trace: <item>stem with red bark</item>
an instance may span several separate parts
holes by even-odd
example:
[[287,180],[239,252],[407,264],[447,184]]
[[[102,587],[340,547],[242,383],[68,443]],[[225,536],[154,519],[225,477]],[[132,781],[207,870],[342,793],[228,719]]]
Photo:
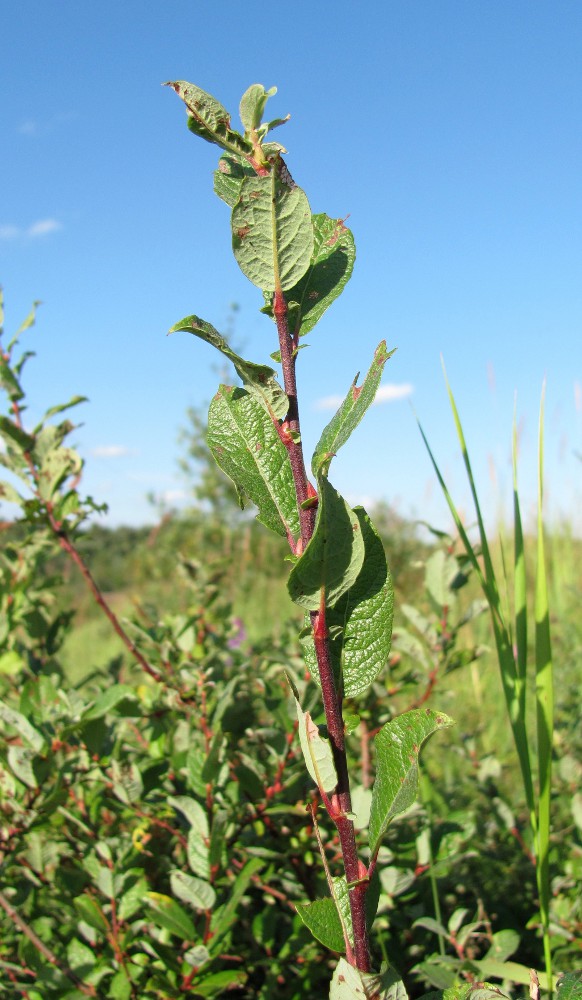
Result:
[[[331,798],[332,810],[327,810],[338,831],[347,883],[353,884],[349,894],[354,938],[355,965],[361,972],[371,971],[370,947],[366,921],[365,901],[368,882],[365,869],[358,858],[354,826],[348,816],[351,811],[350,783],[347,762],[341,696],[337,688],[331,660],[325,610],[325,595],[323,592],[320,610],[310,613],[328,733],[331,743],[338,780],[337,789]],[[276,290],[273,300],[273,310],[278,332],[284,387],[289,400],[287,423],[291,435],[286,443],[292,471],[299,512],[303,550],[312,537],[315,521],[315,508],[301,506],[310,496],[301,440],[295,368],[296,344],[289,330],[286,302],[282,291]]]

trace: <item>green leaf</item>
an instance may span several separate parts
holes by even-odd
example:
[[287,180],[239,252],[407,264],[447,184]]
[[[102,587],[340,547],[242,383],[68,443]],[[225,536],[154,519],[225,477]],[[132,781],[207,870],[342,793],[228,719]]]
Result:
[[88,397],[76,395],[71,398],[67,403],[62,404],[58,404],[49,408],[44,415],[44,421],[55,415],[80,404],[88,401]]
[[307,903],[296,904],[296,910],[302,921],[308,928],[316,939],[327,948],[341,954],[345,953],[345,944],[341,921],[334,901],[330,896]]
[[[354,513],[359,521],[365,552],[362,568],[353,585],[336,604],[326,612],[326,622],[330,636],[329,644],[332,663],[337,679],[343,678],[343,692],[346,697],[356,697],[368,688],[381,671],[386,668],[390,651],[393,619],[394,594],[392,581],[387,567],[383,544],[366,512],[361,508],[355,508]],[[313,638],[310,634],[302,643],[307,665],[314,678],[320,682]]]
[[[502,962],[486,957],[480,960],[472,960],[471,964],[483,978],[491,977],[510,981],[525,986],[529,985],[531,980],[530,973],[530,968],[515,962]],[[548,988],[548,979],[546,973],[539,971],[538,975],[540,986],[545,992]],[[552,977],[553,988],[555,987],[556,977]],[[481,998],[472,997],[471,1000],[481,1000]],[[485,982],[483,986],[489,986]]]
[[132,993],[132,983],[124,969],[120,969],[113,977],[110,983],[107,996],[113,1000],[130,1000]]
[[14,444],[22,451],[26,451],[31,452],[34,446],[34,437],[23,430],[23,429],[3,415],[0,415],[0,434],[6,438],[10,442]]
[[8,747],[7,758],[7,763],[16,777],[24,784],[31,789],[36,790],[39,784],[34,769],[35,760],[37,756],[34,750],[27,747],[18,746],[13,744]]
[[214,191],[230,208],[234,208],[239,199],[243,180],[247,177],[255,177],[256,173],[250,165],[241,156],[227,155],[221,156],[217,169],[214,173]]
[[197,831],[204,839],[208,838],[209,832],[208,821],[206,813],[201,804],[196,800],[187,796],[170,796],[167,801],[169,805],[183,813],[193,829]]
[[7,359],[2,354],[0,357],[0,385],[7,394],[10,400],[14,402],[20,401],[23,397],[24,393],[18,380],[10,367]]
[[278,160],[268,176],[243,179],[239,200],[233,209],[231,222],[234,254],[241,269],[253,284],[264,290],[288,289],[298,282],[309,266],[313,247],[313,230],[309,204],[304,191],[287,178],[286,171],[279,168],[282,161]]
[[214,911],[211,926],[213,933],[211,941],[214,950],[236,919],[237,909],[253,877],[263,868],[265,863],[262,859],[256,857],[250,859],[241,870],[230,888],[226,903]]
[[238,987],[242,987],[246,981],[247,977],[247,973],[243,970],[225,970],[207,975],[202,978],[197,977],[192,986],[195,997],[206,997],[210,1000],[220,996],[224,996],[226,992]]
[[429,709],[409,711],[385,724],[376,737],[377,773],[374,785],[369,827],[369,841],[372,857],[376,854],[388,826],[393,819],[412,805],[417,795],[418,787],[418,763],[420,750],[424,742],[437,730],[451,726],[454,722],[447,716]]
[[13,486],[6,482],[0,482],[0,500],[20,506],[24,501],[23,499]]
[[319,481],[319,498],[316,522],[313,535],[304,552],[292,569],[288,579],[288,591],[293,601],[310,612],[319,610],[324,590],[326,607],[333,607],[337,602],[354,584],[360,572],[364,559],[364,544],[359,518],[329,482],[324,478]]
[[383,970],[380,975],[368,974],[363,973],[348,963],[345,958],[341,958],[334,972],[330,987],[329,1000],[366,1000],[373,995],[374,1000],[407,1000],[407,995],[403,984],[392,969]]
[[249,393],[258,400],[272,418],[282,419],[286,416],[289,406],[288,398],[276,379],[274,370],[268,366],[256,364],[243,359],[231,349],[228,343],[213,326],[195,315],[191,315],[174,325],[169,332],[185,331],[193,334],[214,347],[231,361]]
[[6,724],[14,730],[37,752],[42,750],[45,745],[45,740],[42,734],[36,729],[31,724],[26,717],[19,712],[13,709],[4,702],[0,701],[0,721]]
[[209,846],[206,839],[198,829],[191,828],[188,834],[187,843],[187,853],[188,861],[191,871],[204,880],[209,880],[211,875],[209,856]]
[[582,1000],[582,970],[567,972],[562,974],[558,980],[557,988],[558,992],[558,1000]]
[[313,249],[308,269],[301,279],[288,291],[286,298],[288,303],[297,303],[298,308],[294,314],[293,331],[296,335],[303,336],[313,328],[327,309],[342,292],[352,274],[355,258],[355,247],[353,235],[341,220],[334,220],[323,214],[314,214],[312,218],[314,237]]
[[499,1000],[499,998],[503,998],[507,1000],[506,996],[497,986],[484,982],[479,984],[467,983],[456,983],[440,992],[432,992],[425,995],[423,1000],[455,1000]]
[[300,704],[298,692],[289,675],[288,680],[293,692],[296,707],[300,742],[306,766],[309,773],[316,785],[325,792],[333,792],[337,785],[337,775],[333,757],[333,752],[329,739],[321,736],[318,726],[314,723],[309,712],[304,712]]
[[50,500],[61,485],[69,476],[77,475],[82,471],[83,461],[74,449],[62,447],[48,452],[40,468],[38,480],[38,489],[40,497],[45,500]]
[[520,943],[520,935],[514,930],[510,929],[506,929],[495,933],[492,938],[490,947],[485,957],[494,959],[498,961],[505,961],[513,954],[517,951]]
[[142,909],[144,897],[147,890],[147,884],[146,880],[142,878],[138,878],[138,880],[125,891],[118,904],[118,917],[119,921],[128,921],[137,913]]
[[153,919],[157,924],[183,940],[194,941],[197,937],[194,923],[184,909],[174,900],[166,895],[151,891],[146,893],[146,900],[153,912]]
[[206,92],[194,85],[185,81],[169,81],[162,85],[171,87],[184,102],[189,113],[188,128],[196,135],[211,143],[215,144],[229,152],[247,156],[253,153],[253,146],[237,132],[230,129],[230,115],[220,102]]
[[394,352],[386,352],[386,342],[382,341],[376,349],[373,361],[361,387],[356,386],[358,375],[354,380],[343,403],[323,432],[313,455],[312,462],[312,472],[317,479],[321,473],[327,477],[331,461],[341,446],[346,443],[355,428],[361,420],[369,406],[373,403],[380,381],[384,365]]
[[269,91],[265,91],[264,86],[260,84],[253,84],[247,90],[241,99],[239,109],[241,121],[246,132],[256,131],[261,123],[268,98],[277,94],[277,87],[272,87]]
[[246,391],[222,385],[210,405],[209,416],[208,443],[218,465],[251,500],[259,510],[257,519],[273,531],[284,536],[298,535],[300,530],[298,513],[295,498],[292,473],[287,451],[270,419],[262,408]]
[[456,601],[456,596],[452,588],[453,581],[458,574],[458,568],[457,561],[451,556],[446,554],[444,550],[440,549],[431,555],[426,564],[425,571],[425,583],[427,591],[438,612],[445,606],[450,608]]
[[205,911],[213,908],[216,901],[216,895],[212,886],[208,882],[178,870],[170,872],[170,883],[173,894],[182,901],[188,903],[197,911]]
[[83,722],[101,718],[112,712],[124,716],[139,715],[141,710],[138,704],[135,688],[125,684],[114,684],[81,716]]
[[82,920],[95,930],[106,933],[109,929],[109,924],[101,908],[95,899],[87,895],[82,895],[74,898],[74,905]]

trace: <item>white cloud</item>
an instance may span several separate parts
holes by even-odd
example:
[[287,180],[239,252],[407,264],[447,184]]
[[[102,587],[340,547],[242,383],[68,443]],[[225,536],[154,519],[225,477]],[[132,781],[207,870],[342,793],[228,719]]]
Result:
[[409,383],[394,384],[393,382],[379,387],[374,401],[374,405],[401,399],[409,397],[413,392],[413,386]]
[[20,230],[15,226],[9,224],[7,225],[0,225],[0,240],[10,240],[16,238],[20,235]]
[[78,118],[78,112],[60,112],[49,118],[43,118],[42,121],[31,119],[25,119],[16,127],[19,134],[33,137],[45,135],[51,132],[63,124],[65,125]]
[[172,490],[166,490],[160,495],[160,499],[167,504],[171,504],[186,499],[187,495],[186,491],[182,489],[176,489]]
[[29,226],[26,231],[26,235],[32,238],[34,238],[48,234],[62,229],[62,224],[57,220],[53,218],[39,220]]
[[24,238],[35,239],[42,237],[62,229],[62,223],[54,218],[47,218],[38,220],[32,223],[25,229],[11,224],[6,224],[0,225],[0,240],[11,240]]
[[130,454],[130,450],[127,446],[111,444],[113,445],[103,445],[97,446],[91,450],[91,456],[98,458],[114,458],[123,457]]
[[38,123],[32,120],[25,120],[19,125],[18,130],[19,133],[25,135],[34,135],[38,133]]
[[[412,384],[408,383],[395,384],[394,382],[379,386],[373,405],[389,402],[409,397],[413,392],[413,388]],[[332,395],[318,400],[315,405],[318,410],[328,410],[337,409],[342,403],[345,397],[337,395]]]

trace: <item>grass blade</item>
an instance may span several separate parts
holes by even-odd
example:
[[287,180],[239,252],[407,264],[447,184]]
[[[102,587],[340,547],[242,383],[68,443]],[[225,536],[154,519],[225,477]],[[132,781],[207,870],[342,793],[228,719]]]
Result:
[[552,767],[552,740],[554,724],[553,689],[553,668],[550,629],[543,518],[543,477],[545,384],[543,386],[540,411],[538,469],[537,556],[535,603],[535,641],[537,738],[538,774],[539,785],[538,814],[538,852],[537,877],[544,942],[544,955],[547,975],[551,983],[552,960],[549,937],[550,910],[550,885],[549,862],[551,777]]

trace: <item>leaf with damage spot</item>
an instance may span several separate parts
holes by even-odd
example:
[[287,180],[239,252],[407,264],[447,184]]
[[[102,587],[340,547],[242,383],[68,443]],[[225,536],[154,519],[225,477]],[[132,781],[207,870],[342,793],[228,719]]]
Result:
[[255,177],[256,173],[243,157],[226,154],[220,158],[218,167],[214,173],[214,191],[230,208],[234,208],[239,199],[243,180],[247,177]]
[[[364,692],[387,665],[391,644],[394,598],[393,584],[388,569],[383,545],[369,517],[362,507],[353,510],[359,521],[365,550],[363,565],[354,583],[333,608],[327,608],[326,623],[330,634],[329,647],[336,680],[341,683],[345,697],[355,697]],[[310,634],[302,642],[307,666],[315,679],[320,682],[313,639]]]
[[287,452],[271,420],[265,411],[247,391],[221,385],[209,408],[208,443],[216,462],[235,484],[258,508],[258,520],[273,531],[284,536],[298,536],[300,529],[291,468]]
[[259,288],[273,292],[278,288],[286,290],[299,281],[309,266],[313,247],[313,229],[309,204],[304,191],[292,182],[279,158],[268,176],[243,179],[239,199],[233,209],[231,223],[234,255],[245,276]]
[[385,967],[379,975],[363,973],[348,963],[346,959],[341,958],[334,972],[330,987],[329,1000],[368,1000],[372,997],[376,1000],[407,1000],[406,989],[394,970]]
[[382,839],[391,821],[414,803],[418,790],[418,765],[420,750],[425,741],[436,731],[453,725],[453,720],[446,715],[429,710],[418,709],[403,714],[385,724],[375,739],[377,770],[373,791],[369,827],[369,843],[372,856],[376,854]]
[[252,155],[253,147],[251,143],[237,132],[230,128],[230,115],[221,103],[209,94],[193,84],[183,81],[169,81],[162,85],[171,87],[183,101],[188,111],[188,127],[193,133],[207,141],[217,145],[228,152],[246,156]]
[[231,361],[250,395],[257,399],[271,417],[282,419],[286,416],[289,405],[288,398],[276,380],[274,371],[271,367],[247,361],[234,352],[224,337],[208,322],[195,315],[191,315],[178,322],[168,332],[184,331],[191,333],[213,346]]
[[373,402],[379,385],[385,363],[394,352],[386,352],[386,342],[382,341],[376,349],[372,363],[361,387],[357,387],[358,374],[352,384],[342,404],[332,419],[323,431],[312,458],[312,470],[315,477],[328,474],[331,461],[341,446],[345,444],[369,407]]
[[[342,292],[351,276],[355,260],[355,245],[352,233],[344,224],[342,220],[333,219],[322,213],[312,215],[314,238],[313,251],[308,269],[301,279],[285,295],[289,307],[290,329],[297,336],[304,336],[313,328],[328,308]],[[263,312],[272,315],[272,309],[268,301]]]
[[292,569],[288,579],[288,591],[293,601],[308,611],[316,611],[320,608],[323,592],[326,607],[333,607],[337,602],[355,583],[362,567],[364,556],[364,543],[358,517],[326,478],[319,480],[318,492],[319,499],[314,533],[304,552]]

